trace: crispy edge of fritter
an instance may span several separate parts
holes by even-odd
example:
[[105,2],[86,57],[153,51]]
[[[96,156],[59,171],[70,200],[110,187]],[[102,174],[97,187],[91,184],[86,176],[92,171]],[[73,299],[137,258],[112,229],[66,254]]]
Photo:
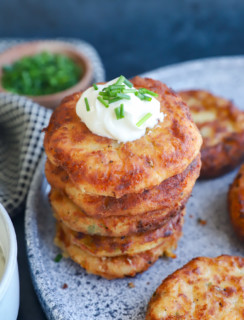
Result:
[[228,193],[228,204],[229,212],[231,223],[235,231],[235,232],[240,239],[240,240],[244,242],[244,165],[242,165],[239,171],[232,184],[230,185]]
[[151,231],[130,236],[118,237],[108,237],[92,235],[87,235],[79,232],[75,232],[60,222],[62,229],[69,238],[71,244],[75,245],[86,252],[90,254],[94,255],[98,257],[113,257],[117,256],[126,255],[132,256],[139,253],[147,251],[159,246],[166,241],[168,237],[169,237],[176,232],[181,231],[184,221],[185,210],[183,210],[178,212],[176,216],[172,218],[167,222],[160,228]]
[[63,252],[65,257],[69,257],[83,268],[85,269],[87,273],[95,274],[110,280],[118,278],[133,277],[138,273],[145,271],[163,255],[173,258],[176,258],[172,251],[176,249],[178,241],[181,236],[181,232],[179,231],[170,236],[163,244],[151,250],[132,256],[122,255],[124,256],[110,257],[97,257],[86,252],[74,245],[70,243],[68,239],[60,228],[58,226],[54,242]]
[[[192,97],[196,98],[201,104],[203,110],[208,110],[207,107],[217,110],[218,115],[218,100],[221,100],[221,104],[225,103],[224,107],[231,118],[230,119],[236,126],[240,126],[240,123],[243,123],[243,130],[236,132],[229,132],[229,134],[223,138],[221,142],[211,146],[207,145],[206,141],[203,137],[203,144],[201,150],[201,154],[202,166],[200,174],[200,179],[206,179],[215,178],[229,172],[239,165],[244,159],[244,120],[243,122],[244,115],[243,111],[240,110],[230,101],[221,97],[214,95],[207,91],[203,90],[187,90],[183,91],[178,92],[185,102]],[[207,96],[204,98],[212,100],[210,105],[208,106],[202,104],[200,99],[198,100],[198,96],[202,94],[202,93]],[[199,129],[199,131],[204,124],[198,125],[200,124],[196,123]],[[218,116],[215,121],[220,121]],[[217,105],[213,105],[213,101],[215,101]]]
[[165,85],[159,81],[135,77],[132,81],[136,87],[145,87],[159,94],[158,98],[161,103],[161,111],[167,114],[164,121],[156,126],[141,138],[131,142],[117,144],[115,140],[110,139],[93,134],[78,117],[75,111],[75,106],[82,93],[77,93],[64,99],[60,106],[52,114],[49,125],[45,130],[44,147],[49,160],[56,166],[60,166],[66,171],[73,182],[84,192],[96,195],[112,196],[118,198],[129,193],[138,193],[145,189],[159,184],[164,180],[185,170],[197,155],[203,142],[199,132],[192,119],[188,108],[181,98]]
[[[169,320],[186,319],[203,320],[213,319],[217,320],[232,319],[243,319],[244,313],[243,297],[244,293],[244,283],[243,279],[244,269],[244,258],[224,255],[214,258],[200,257],[192,260],[182,267],[166,278],[156,290],[151,299],[148,305],[146,316],[146,320]],[[238,301],[235,299],[229,302],[228,299],[234,297],[238,293],[241,300],[238,307]],[[240,317],[234,317],[235,306]],[[222,314],[228,306],[230,307],[226,314]],[[242,284],[238,283],[242,278]]]
[[55,217],[69,228],[75,231],[84,233],[86,234],[113,237],[129,236],[130,235],[151,231],[161,227],[177,214],[178,211],[183,209],[191,193],[191,192],[181,201],[179,201],[177,208],[168,208],[165,210],[158,210],[138,215],[130,216],[113,216],[98,218],[91,217],[86,215],[59,190],[51,189],[49,196],[50,203],[52,207]]
[[236,168],[244,159],[244,130],[242,134],[232,134],[231,137],[225,138],[224,141],[215,146],[209,147],[204,148],[201,152],[202,168],[201,167],[200,178],[203,179],[207,179],[216,178],[229,172]]
[[201,163],[199,154],[187,168],[185,171],[162,182],[161,184],[150,189],[146,189],[141,193],[126,195],[119,199],[110,197],[98,196],[93,196],[85,194],[76,189],[74,185],[70,181],[65,171],[60,168],[53,166],[47,159],[45,170],[46,178],[52,187],[62,190],[70,199],[74,203],[87,215],[93,216],[97,218],[102,218],[111,216],[134,215],[144,214],[146,212],[158,210],[177,210],[178,208],[190,194],[197,178],[199,177]]

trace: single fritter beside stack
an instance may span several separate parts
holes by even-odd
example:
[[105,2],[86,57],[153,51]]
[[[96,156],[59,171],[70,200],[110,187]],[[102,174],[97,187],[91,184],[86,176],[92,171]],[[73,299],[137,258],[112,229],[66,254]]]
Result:
[[[130,82],[122,77],[104,85],[96,85],[83,93],[77,93],[64,99],[61,105],[54,111],[45,135],[44,145],[47,156],[45,172],[47,179],[51,186],[50,200],[55,216],[58,221],[55,242],[65,253],[89,272],[110,279],[134,275],[145,270],[163,254],[172,256],[181,234],[185,211],[185,206],[200,171],[201,162],[199,153],[202,141],[198,130],[192,120],[188,109],[180,97],[161,82],[137,77]],[[132,134],[142,131],[141,137],[123,142],[123,131],[118,130],[119,138],[109,136],[108,124],[112,124],[115,133],[118,126],[125,125]],[[154,125],[150,124],[153,114],[150,110],[152,98],[159,104],[158,119]],[[87,116],[94,119],[89,122],[79,116],[78,105],[84,99]],[[136,117],[132,112],[138,100],[143,102],[141,109],[150,111]],[[97,95],[96,99],[87,99],[87,92]],[[94,121],[97,126],[94,133],[89,129]],[[102,127],[106,127],[104,136],[98,133]]]
[[232,225],[236,234],[243,243],[244,241],[244,164],[242,164],[237,175],[236,176],[232,184],[230,185],[228,195],[228,203],[229,211],[231,222]]
[[244,320],[244,304],[243,300],[244,292],[244,257],[222,255],[215,258],[201,257],[193,259],[180,269],[167,277],[157,289],[150,300],[146,316],[146,320],[233,320]]
[[201,155],[202,165],[200,177],[203,178],[215,178],[230,171],[241,163],[244,159],[244,112],[240,110],[230,101],[221,97],[216,96],[205,90],[187,90],[185,91],[180,91],[179,94],[189,107],[193,118],[201,133],[203,138],[203,143],[201,151]]

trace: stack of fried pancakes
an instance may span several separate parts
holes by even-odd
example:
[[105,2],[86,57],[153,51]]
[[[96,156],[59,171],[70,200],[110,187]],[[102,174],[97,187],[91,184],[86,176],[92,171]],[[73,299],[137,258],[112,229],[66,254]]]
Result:
[[51,186],[50,201],[58,222],[55,243],[69,256],[89,272],[110,279],[134,275],[145,270],[163,254],[173,256],[172,251],[176,248],[181,232],[184,218],[185,206],[200,171],[200,157],[201,137],[191,118],[188,108],[179,97],[165,85],[158,81],[136,77],[131,81],[136,88],[142,87],[158,93],[162,112],[166,115],[165,119],[139,139],[131,142],[123,143],[93,134],[76,114],[76,104],[82,94],[80,93],[67,97],[54,112],[46,131],[44,144],[47,157],[45,172],[47,179]]

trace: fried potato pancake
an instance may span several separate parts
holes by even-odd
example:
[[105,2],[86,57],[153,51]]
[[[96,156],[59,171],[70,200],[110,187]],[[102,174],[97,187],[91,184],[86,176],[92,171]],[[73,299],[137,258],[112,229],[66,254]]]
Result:
[[221,98],[203,90],[190,90],[188,91],[180,91],[179,94],[188,105],[190,109],[193,119],[198,127],[203,138],[203,143],[201,151],[202,167],[200,177],[203,178],[214,178],[230,171],[238,165],[239,165],[244,158],[244,113],[236,108],[231,101]]
[[55,244],[62,249],[65,255],[68,256],[82,267],[89,273],[101,276],[108,279],[122,278],[128,276],[132,277],[148,269],[160,256],[165,255],[171,257],[175,257],[173,253],[177,246],[178,241],[181,235],[181,231],[177,231],[170,236],[166,238],[162,245],[145,252],[140,253],[133,256],[124,255],[113,257],[98,257],[88,253],[77,246],[71,243],[69,235],[64,232],[61,224],[58,224],[55,240]]
[[158,81],[136,77],[132,81],[136,88],[144,87],[159,94],[158,99],[161,104],[161,111],[166,114],[165,119],[139,139],[131,142],[123,143],[93,134],[80,119],[76,113],[76,104],[82,93],[74,94],[64,99],[61,104],[52,114],[49,125],[45,130],[44,146],[48,159],[55,165],[65,170],[73,183],[83,192],[95,195],[111,196],[119,198],[126,194],[139,192],[157,185],[168,178],[183,172],[199,153],[202,141],[201,135],[192,119],[188,108],[181,98],[165,85]]
[[57,189],[52,189],[49,196],[50,202],[56,218],[63,223],[69,228],[75,231],[85,233],[85,234],[115,237],[127,236],[130,235],[149,231],[163,226],[166,222],[177,214],[179,210],[182,210],[190,195],[190,193],[186,198],[181,201],[179,206],[176,210],[169,208],[165,210],[157,210],[139,215],[131,216],[111,216],[103,218],[96,218],[88,216],[66,197],[62,192]]
[[153,295],[149,304],[146,317],[146,320],[172,320],[176,319],[187,320],[211,320],[244,320],[244,258],[224,255],[216,258],[199,257],[194,259],[165,279]]
[[244,241],[244,165],[242,165],[237,175],[229,189],[228,196],[228,200],[229,212],[231,220],[232,225],[236,233],[241,240]]
[[59,222],[62,226],[62,230],[68,235],[71,243],[77,246],[86,252],[90,254],[94,255],[98,257],[112,257],[124,255],[134,255],[146,251],[150,250],[160,245],[170,236],[175,232],[181,230],[183,225],[184,219],[185,210],[180,211],[176,216],[171,219],[160,228],[144,233],[134,235],[130,236],[116,237],[106,237],[94,235],[89,235],[71,230],[65,225]]
[[[159,185],[145,190],[141,193],[136,193],[125,195],[118,199],[112,197],[98,196],[94,196],[81,192],[70,180],[67,174],[62,168],[53,166],[47,159],[45,170],[45,174],[48,181],[52,187],[62,190],[86,215],[93,216],[101,220],[100,226],[102,223],[102,218],[112,216],[128,216],[141,215],[145,213],[157,210],[162,212],[155,215],[163,218],[163,211],[167,215],[169,211],[174,211],[184,204],[191,192],[196,180],[199,176],[201,163],[199,154],[195,160],[187,167],[185,171],[164,181]],[[78,220],[81,216],[73,204],[67,216],[65,214],[65,206],[68,210],[68,203],[65,199],[66,207],[63,202],[64,207],[59,209],[57,201],[55,203],[56,207],[56,211],[63,221],[69,219],[71,224],[77,223],[77,229],[80,224]],[[134,221],[138,221],[138,217],[134,218],[126,217],[123,224],[124,226],[131,218],[131,232],[137,229],[133,225]],[[121,217],[117,221],[113,217],[115,232],[117,233],[122,226],[120,223]],[[149,215],[145,214],[142,219],[142,230],[144,223],[148,224]],[[110,228],[111,221],[107,219],[106,228]],[[107,233],[105,229],[99,231]],[[77,212],[73,216],[71,212]],[[84,225],[81,220],[82,228]],[[121,233],[127,232],[126,230]],[[74,228],[70,225],[73,230]]]

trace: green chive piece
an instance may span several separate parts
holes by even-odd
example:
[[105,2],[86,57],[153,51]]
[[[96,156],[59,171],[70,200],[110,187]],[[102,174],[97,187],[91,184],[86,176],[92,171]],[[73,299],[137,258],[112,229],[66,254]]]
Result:
[[59,253],[59,255],[58,253],[54,260],[54,262],[58,263],[59,262],[60,262],[63,257],[62,254]]
[[109,90],[123,89],[126,87],[123,85],[119,85],[113,84],[115,85],[111,85],[108,87],[108,91]]
[[144,99],[144,95],[142,94],[138,91],[136,92],[135,93],[135,97],[136,95],[139,99],[143,100]]
[[124,93],[134,93],[138,90],[134,89],[125,89],[121,92]]
[[129,95],[124,94],[120,93],[119,94],[118,92],[117,97],[119,97],[123,99],[130,100],[131,99]]
[[115,98],[109,100],[109,104],[116,102],[120,100],[121,100],[123,99],[119,97],[115,97]]
[[151,99],[153,98],[145,95],[144,96],[142,100],[149,101],[153,100]]
[[114,109],[116,116],[117,120],[121,119],[120,118],[120,107],[118,107]]
[[111,100],[111,97],[107,96],[104,96],[103,99],[104,100],[108,102]]
[[[102,99],[107,100],[111,99],[111,97],[105,93],[103,93],[102,95],[101,93]],[[99,94],[100,96],[101,91]]]
[[141,99],[139,100],[150,101],[152,100],[152,98],[143,94],[138,91],[138,92],[135,93],[135,95],[139,98]]
[[152,115],[151,113],[148,113],[136,123],[136,126],[139,127],[149,119]]
[[120,117],[121,119],[124,118],[124,104],[121,104],[120,107]]
[[133,86],[133,85],[130,81],[125,78],[125,80],[123,82],[130,88],[134,87]]
[[119,89],[113,89],[115,90],[110,90],[109,92],[110,96],[115,96],[118,94],[116,93],[121,93],[121,90]]
[[107,108],[109,107],[109,104],[104,101],[103,98],[99,97],[96,98]]
[[120,106],[115,108],[114,110],[116,115],[117,120],[124,118],[124,106],[122,103]]
[[141,88],[140,87],[139,92],[143,94],[146,93],[152,96],[157,97],[158,97],[158,94],[145,88]]
[[108,96],[108,93],[106,92],[99,92],[99,95],[103,97],[104,96]]
[[95,90],[98,90],[98,88],[96,84],[97,83],[93,83],[93,86]]
[[116,82],[115,85],[120,85],[124,82],[125,78],[125,77],[121,75]]
[[86,106],[86,110],[89,111],[90,111],[90,108],[89,103],[87,97],[84,98],[84,99]]

